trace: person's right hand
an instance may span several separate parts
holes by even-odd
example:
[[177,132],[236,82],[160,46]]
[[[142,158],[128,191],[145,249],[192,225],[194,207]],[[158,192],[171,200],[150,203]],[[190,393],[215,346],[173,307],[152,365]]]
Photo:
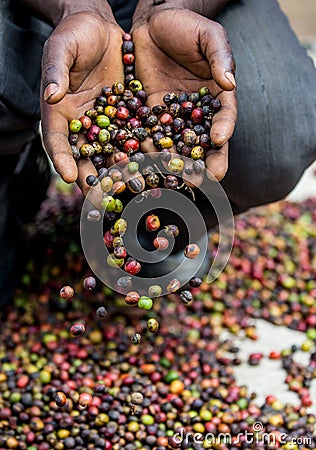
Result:
[[66,182],[77,182],[85,195],[89,188],[85,182],[87,175],[96,174],[95,168],[89,159],[81,159],[76,166],[68,140],[69,131],[68,126],[70,121],[81,116],[85,111],[93,106],[95,98],[100,95],[102,87],[119,81],[123,82],[124,78],[121,51],[123,30],[111,20],[108,21],[96,13],[85,11],[71,15],[61,20],[45,44],[43,53],[42,66],[41,114],[44,145],[53,163],[56,170]]

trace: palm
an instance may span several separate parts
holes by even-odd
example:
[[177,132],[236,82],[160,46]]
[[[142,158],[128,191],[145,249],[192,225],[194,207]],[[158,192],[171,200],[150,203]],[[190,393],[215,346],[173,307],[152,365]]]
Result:
[[[213,95],[218,95],[221,90],[216,83],[212,80],[211,72],[207,61],[199,51],[199,46],[197,40],[198,36],[192,36],[190,30],[186,31],[192,39],[185,48],[181,41],[183,37],[184,31],[180,32],[175,27],[175,18],[172,14],[164,15],[155,19],[154,27],[150,24],[143,25],[134,31],[133,36],[135,42],[137,66],[136,64],[137,75],[141,80],[149,96],[150,105],[160,100],[167,91],[190,92],[196,91],[203,85],[207,85],[211,90]],[[165,28],[170,30],[166,36]]]

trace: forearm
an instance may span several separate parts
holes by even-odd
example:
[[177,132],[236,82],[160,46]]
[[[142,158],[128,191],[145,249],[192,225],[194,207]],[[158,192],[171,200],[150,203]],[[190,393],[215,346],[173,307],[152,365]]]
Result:
[[204,16],[209,18],[213,18],[221,12],[232,0],[197,0],[199,1],[193,0],[183,0],[184,7]]
[[102,17],[111,22],[115,23],[115,21],[111,8],[106,0],[34,0],[19,0],[20,3],[28,8],[35,15],[54,26],[56,26],[63,18],[76,13],[84,11],[85,12],[91,12],[99,14]]
[[167,9],[187,9],[202,15],[209,18],[213,18],[222,11],[231,0],[166,0],[159,4],[154,4],[154,0],[140,0],[138,3],[133,20],[133,24],[139,24],[144,22],[156,12]]

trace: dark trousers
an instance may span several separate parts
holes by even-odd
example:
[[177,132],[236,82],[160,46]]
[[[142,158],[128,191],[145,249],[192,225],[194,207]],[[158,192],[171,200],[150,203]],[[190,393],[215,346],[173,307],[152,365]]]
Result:
[[[312,62],[290,28],[287,19],[280,10],[276,0],[240,0],[230,5],[217,19],[227,29],[237,65],[238,105],[238,121],[234,135],[230,142],[229,161],[229,170],[222,184],[230,200],[234,213],[239,213],[255,206],[281,199],[292,190],[306,168],[316,157],[316,72]],[[0,55],[3,62],[0,71],[0,112],[2,117],[0,127],[0,152],[4,153],[16,150],[33,137],[39,117],[38,91],[39,87],[41,47],[49,30],[45,25],[24,14],[16,14],[12,8],[13,1],[3,0],[0,15],[1,42]],[[124,30],[129,29],[136,1],[111,0],[113,11]],[[211,213],[208,218],[209,226],[214,222]]]
[[40,116],[39,94],[40,84],[40,74],[42,47],[52,29],[46,24],[30,15],[18,2],[11,0],[1,0],[0,13],[0,115],[0,155],[17,153],[26,143],[32,141],[38,132],[38,124]]
[[278,200],[286,196],[294,187],[304,171],[316,158],[316,71],[312,61],[299,43],[288,22],[275,0],[241,0],[228,8],[218,19],[227,30],[237,65],[238,120],[234,135],[230,142],[229,163],[229,170],[222,184],[231,202],[234,212],[238,213],[252,207]]

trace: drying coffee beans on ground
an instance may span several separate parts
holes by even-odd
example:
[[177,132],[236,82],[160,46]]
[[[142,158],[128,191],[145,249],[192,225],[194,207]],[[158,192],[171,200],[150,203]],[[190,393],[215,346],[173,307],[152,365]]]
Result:
[[[273,448],[294,449],[315,449],[315,416],[308,411],[312,401],[309,389],[316,375],[315,328],[316,201],[312,200],[301,205],[280,203],[260,208],[237,219],[235,241],[231,259],[221,276],[211,285],[204,283],[193,289],[193,301],[163,298],[155,303],[150,316],[160,322],[158,334],[147,330],[147,310],[143,316],[131,314],[134,310],[125,304],[124,297],[99,284],[92,290],[85,290],[81,280],[92,275],[81,252],[78,224],[82,199],[77,190],[68,193],[52,188],[49,199],[44,203],[36,222],[30,230],[34,252],[23,278],[23,284],[17,292],[14,303],[1,318],[0,341],[0,448],[39,449],[132,449],[203,448],[229,449],[268,448],[267,444],[249,447],[245,439],[237,443],[238,433],[253,432],[253,423],[263,423],[264,433],[277,437],[284,432],[288,443],[279,443]],[[249,368],[267,358],[284,369],[284,382],[297,396],[297,406],[282,403],[277,392],[271,392],[262,404],[247,386],[237,384],[234,368],[242,362],[235,339],[257,340],[253,318],[262,318],[275,324],[298,330],[307,335],[301,349],[286,341],[282,351],[251,355]],[[217,436],[221,433],[231,433],[232,443],[195,443],[188,437],[198,433]],[[83,336],[73,337],[69,330],[74,323],[84,323],[87,331]],[[74,290],[74,297],[60,298],[60,288],[70,285]],[[306,364],[298,363],[294,356],[300,350],[309,356]],[[179,447],[177,435],[180,431],[189,441]],[[215,231],[210,238],[212,249],[219,239]],[[99,317],[97,312],[100,307],[106,308],[106,317]],[[293,444],[291,440],[305,437],[305,443]],[[231,338],[223,340],[221,336],[225,330],[230,332]]]

